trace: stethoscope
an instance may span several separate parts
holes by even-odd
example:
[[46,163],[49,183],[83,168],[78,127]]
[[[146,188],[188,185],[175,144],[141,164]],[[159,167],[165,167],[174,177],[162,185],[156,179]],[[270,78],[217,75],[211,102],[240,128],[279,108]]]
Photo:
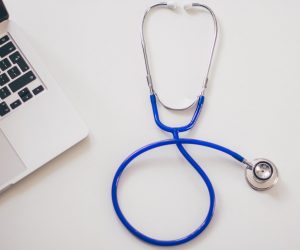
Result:
[[[225,153],[242,163],[245,168],[245,174],[248,184],[254,189],[260,191],[269,189],[277,183],[278,179],[278,171],[276,167],[271,161],[262,158],[256,159],[250,162],[242,156],[227,148],[210,142],[195,139],[185,138],[180,138],[179,134],[193,128],[198,118],[204,102],[204,93],[207,86],[209,73],[215,48],[218,32],[218,27],[216,18],[214,13],[208,6],[197,3],[188,4],[184,6],[185,10],[193,8],[203,8],[209,12],[213,19],[214,25],[214,38],[206,75],[202,92],[192,103],[185,107],[181,108],[170,107],[162,102],[155,91],[152,81],[148,59],[146,43],[144,36],[144,26],[146,18],[150,11],[156,8],[162,7],[174,10],[177,6],[172,2],[164,2],[153,5],[147,9],[144,15],[142,23],[142,44],[147,74],[147,80],[150,91],[150,98],[155,122],[159,128],[172,134],[173,139],[165,140],[150,144],[139,149],[129,156],[119,167],[114,177],[112,185],[112,202],[117,215],[125,227],[134,235],[140,239],[148,243],[161,246],[173,246],[185,243],[193,239],[203,232],[210,222],[213,216],[215,203],[215,195],[213,187],[208,177],[196,161],[191,156],[183,146],[189,144],[198,145],[214,149]],[[133,160],[142,154],[153,149],[168,145],[176,145],[180,152],[190,165],[194,168],[204,181],[208,189],[210,200],[210,204],[208,212],[205,219],[198,228],[188,235],[179,239],[173,240],[158,240],[150,237],[142,233],[132,226],[126,218],[121,210],[118,200],[118,194],[117,189],[120,178],[123,172]],[[194,114],[191,120],[187,125],[179,127],[171,127],[164,124],[160,119],[157,106],[157,100],[166,108],[173,110],[186,110],[195,105],[196,107]]]

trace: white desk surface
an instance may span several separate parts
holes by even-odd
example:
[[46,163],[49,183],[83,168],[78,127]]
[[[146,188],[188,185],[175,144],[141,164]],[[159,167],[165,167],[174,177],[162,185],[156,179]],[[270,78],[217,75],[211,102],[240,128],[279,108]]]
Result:
[[[90,128],[90,135],[88,139],[76,146],[18,184],[0,197],[0,249],[5,250],[83,250],[159,249],[135,239],[120,223],[113,210],[110,194],[111,184],[115,170],[125,157],[138,148],[151,142],[170,137],[156,127],[152,117],[139,34],[142,13],[154,1],[40,0],[5,0],[12,19],[21,27],[67,95]],[[265,157],[274,161],[280,170],[280,181],[274,189],[262,193],[253,191],[244,180],[244,172],[237,162],[220,153],[194,146],[187,147],[195,158],[204,168],[214,185],[217,199],[215,215],[207,230],[199,237],[190,243],[174,249],[245,249],[300,249],[300,190],[299,144],[300,138],[300,103],[299,99],[300,85],[299,63],[300,53],[300,2],[295,0],[279,1],[270,0],[234,1],[211,0],[206,2],[216,13],[220,26],[220,35],[203,113],[197,126],[184,136],[205,139],[234,149],[248,158]],[[180,237],[194,229],[203,219],[208,206],[208,196],[204,184],[194,172],[182,159],[174,147],[169,147],[148,154],[139,159],[121,181],[120,202],[130,221],[145,233],[164,239]],[[208,15],[195,14],[189,19],[180,12],[176,15],[165,10],[155,13],[149,21],[148,33],[151,44],[151,59],[154,78],[162,97],[173,103],[175,98],[193,95],[202,82],[203,69],[208,49],[207,42],[211,35],[205,24],[209,24]],[[191,111],[180,115],[163,112],[163,119],[171,124],[188,121]]]

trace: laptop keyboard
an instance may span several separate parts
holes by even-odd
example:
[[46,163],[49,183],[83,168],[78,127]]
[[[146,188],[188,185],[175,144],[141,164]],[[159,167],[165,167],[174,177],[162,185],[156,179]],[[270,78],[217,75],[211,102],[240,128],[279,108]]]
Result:
[[[9,34],[0,37],[0,119],[19,107],[21,107],[23,104],[42,92],[43,92],[45,88],[35,72]],[[38,79],[40,81],[34,81]]]

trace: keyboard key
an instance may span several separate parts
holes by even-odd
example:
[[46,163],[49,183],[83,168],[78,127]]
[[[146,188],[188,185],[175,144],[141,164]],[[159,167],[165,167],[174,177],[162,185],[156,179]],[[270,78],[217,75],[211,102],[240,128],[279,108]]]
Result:
[[6,57],[5,59],[0,61],[0,68],[3,72],[4,71],[12,66],[10,62]]
[[21,105],[22,103],[19,99],[14,102],[10,104],[10,106],[13,110],[14,109]]
[[42,85],[41,85],[36,88],[32,90],[34,91],[31,91],[35,94],[33,95],[36,95],[38,94],[44,90],[44,87]]
[[16,52],[9,56],[10,59],[13,63],[18,65],[23,72],[27,71],[29,68],[29,67],[19,52]]
[[7,34],[6,36],[5,36],[1,38],[0,39],[0,45],[1,45],[7,42],[8,40],[9,42],[9,38]]
[[4,100],[4,99],[10,95],[11,95],[11,93],[7,87],[6,86],[0,89],[0,98]]
[[3,116],[10,112],[10,110],[6,103],[5,102],[1,102],[3,103],[0,103],[0,116]]
[[18,93],[21,98],[23,102],[25,102],[32,98],[33,96],[29,90],[27,89],[29,88],[26,88],[24,89],[19,92]]
[[16,50],[16,48],[12,42],[10,42],[4,45],[5,46],[0,47],[0,56],[3,57],[7,56],[9,54],[15,50]]
[[18,70],[17,66],[16,66],[12,68],[7,71],[7,72],[11,78],[12,79],[13,79],[20,75],[21,73],[19,69]]
[[0,86],[2,86],[9,82],[9,77],[5,74],[7,73],[4,73],[0,75]]
[[9,84],[10,89],[14,92],[15,92],[22,88],[31,82],[36,79],[36,78],[32,71],[30,71],[15,80]]

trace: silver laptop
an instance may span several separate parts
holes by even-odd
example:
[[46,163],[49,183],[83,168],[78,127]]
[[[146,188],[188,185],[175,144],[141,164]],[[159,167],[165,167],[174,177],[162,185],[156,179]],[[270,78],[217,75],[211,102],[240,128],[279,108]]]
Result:
[[9,20],[9,16],[2,1],[0,1],[0,193],[9,187],[42,166],[49,161],[86,137],[88,133],[88,130],[66,98],[57,84],[50,75],[37,56],[26,42],[22,34],[16,26]]

